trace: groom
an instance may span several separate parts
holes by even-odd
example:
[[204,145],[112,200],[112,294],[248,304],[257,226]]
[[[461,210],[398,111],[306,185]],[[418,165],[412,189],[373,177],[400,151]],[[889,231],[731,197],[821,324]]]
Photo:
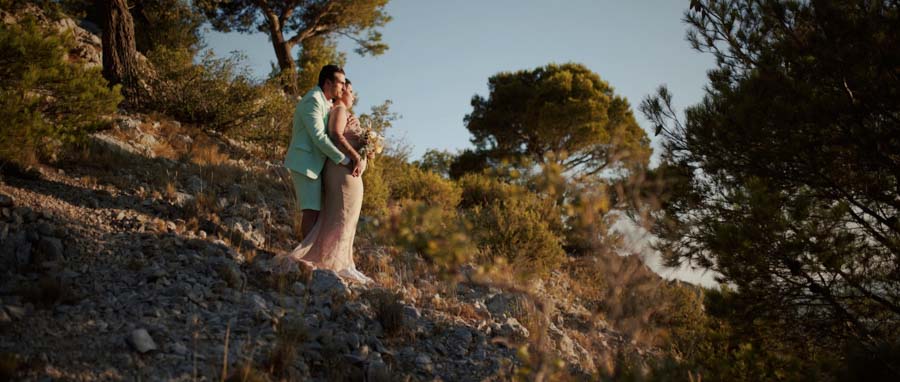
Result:
[[[346,84],[344,70],[336,65],[326,65],[320,71],[318,78],[318,86],[310,90],[297,105],[293,120],[292,137],[285,160],[285,166],[290,170],[297,199],[302,212],[301,230],[303,237],[307,237],[318,218],[322,205],[322,183],[321,174],[327,158],[341,165],[352,165],[351,160],[336,147],[329,138],[327,132],[328,115],[332,105],[331,100],[342,97]],[[359,176],[358,168],[354,168],[353,175]]]

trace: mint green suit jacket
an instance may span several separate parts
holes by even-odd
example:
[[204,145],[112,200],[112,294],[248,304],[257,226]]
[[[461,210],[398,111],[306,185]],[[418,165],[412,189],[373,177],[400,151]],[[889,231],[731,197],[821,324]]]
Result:
[[346,156],[333,143],[329,138],[327,132],[327,124],[329,112],[328,103],[322,90],[317,85],[303,97],[296,107],[293,119],[292,137],[284,163],[287,168],[304,175],[314,180],[318,179],[326,160],[330,159],[339,164]]

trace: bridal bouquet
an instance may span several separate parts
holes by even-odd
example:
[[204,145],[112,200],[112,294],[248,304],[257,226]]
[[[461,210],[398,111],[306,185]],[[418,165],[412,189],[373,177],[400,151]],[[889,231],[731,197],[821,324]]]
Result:
[[362,133],[363,147],[359,150],[359,154],[364,157],[371,158],[375,156],[373,155],[379,154],[384,150],[384,137],[376,131],[368,124],[367,125]]

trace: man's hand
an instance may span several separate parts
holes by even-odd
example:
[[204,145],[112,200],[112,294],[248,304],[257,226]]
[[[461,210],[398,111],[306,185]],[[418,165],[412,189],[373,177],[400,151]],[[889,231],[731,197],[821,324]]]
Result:
[[356,116],[351,114],[348,119],[347,126],[349,128],[354,129],[359,128],[360,124],[360,123]]

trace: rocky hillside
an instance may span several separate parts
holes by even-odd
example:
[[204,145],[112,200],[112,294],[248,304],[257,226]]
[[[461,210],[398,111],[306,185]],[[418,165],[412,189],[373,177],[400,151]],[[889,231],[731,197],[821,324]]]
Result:
[[[578,286],[563,271],[556,271],[545,281],[527,287],[482,279],[473,265],[461,268],[460,277],[449,281],[429,271],[420,255],[387,250],[364,223],[357,236],[355,254],[359,268],[377,281],[371,286],[349,285],[330,271],[284,274],[273,272],[272,257],[297,245],[297,215],[287,177],[281,165],[260,159],[260,148],[156,115],[124,114],[112,116],[113,128],[91,135],[86,147],[65,152],[48,164],[29,167],[0,162],[0,380],[209,380],[227,378],[234,380],[506,380],[547,367],[572,376],[590,377],[607,367],[610,357],[627,353],[643,357],[654,349],[641,343],[638,332],[597,316],[598,307],[577,295]],[[42,26],[74,35],[76,43],[67,59],[91,66],[100,65],[100,41],[89,25],[44,16],[36,7],[27,6],[17,15],[0,10],[1,21],[14,24],[30,13]],[[652,274],[637,262],[631,268]]]
[[[188,380],[255,375],[292,380],[316,379],[389,380],[509,380],[527,359],[517,355],[518,345],[538,340],[577,374],[594,373],[600,352],[643,351],[571,298],[553,300],[553,296],[565,296],[570,287],[564,283],[539,285],[537,289],[551,306],[548,325],[536,325],[534,306],[520,294],[469,280],[449,284],[433,276],[381,266],[392,261],[363,231],[358,236],[356,255],[362,269],[379,283],[370,287],[348,285],[331,272],[282,275],[271,272],[270,258],[296,244],[288,189],[279,165],[255,159],[250,146],[168,121],[138,115],[118,117],[114,129],[93,135],[88,149],[61,159],[53,167],[42,166],[26,169],[5,165],[0,186],[0,265],[0,375],[34,381],[45,377],[80,380]],[[411,253],[405,263],[414,265],[422,260]]]
[[70,33],[74,39],[75,45],[68,53],[66,58],[71,62],[77,62],[88,67],[102,67],[102,42],[99,36],[100,29],[95,25],[87,21],[77,22],[70,18],[66,17],[54,19],[45,14],[37,5],[27,3],[22,5],[14,12],[4,9],[0,9],[0,21],[4,24],[15,24],[27,17],[34,18],[38,24],[62,34]]

